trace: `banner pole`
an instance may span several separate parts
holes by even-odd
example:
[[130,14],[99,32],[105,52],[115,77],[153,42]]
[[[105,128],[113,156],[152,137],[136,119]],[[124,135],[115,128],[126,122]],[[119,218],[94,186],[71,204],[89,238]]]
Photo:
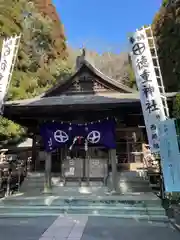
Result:
[[164,184],[164,180],[161,164],[161,159],[160,154],[159,152],[156,158],[156,160],[158,156],[159,171],[160,173],[160,196],[163,201],[165,198],[165,191]]

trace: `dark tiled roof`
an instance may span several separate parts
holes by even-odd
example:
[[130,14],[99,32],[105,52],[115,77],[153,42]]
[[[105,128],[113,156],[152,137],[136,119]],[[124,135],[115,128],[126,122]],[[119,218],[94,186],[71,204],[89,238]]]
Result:
[[[28,99],[16,101],[13,101],[5,102],[5,107],[12,106],[23,106],[28,107],[47,106],[51,106],[60,105],[64,106],[69,105],[79,105],[98,104],[119,103],[125,103],[138,102],[140,101],[138,92],[134,93],[111,93],[95,95],[78,95],[68,96],[64,95],[53,97],[44,97],[46,98],[37,97],[32,99]],[[166,97],[169,98],[175,97],[177,93],[173,92],[174,93],[166,93]]]

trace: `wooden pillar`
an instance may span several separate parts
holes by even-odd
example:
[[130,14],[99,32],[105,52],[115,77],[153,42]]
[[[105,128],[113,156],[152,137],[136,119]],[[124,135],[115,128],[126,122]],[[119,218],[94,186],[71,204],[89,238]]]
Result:
[[111,164],[112,174],[112,179],[113,191],[116,191],[117,189],[117,172],[116,157],[116,149],[111,149],[109,150],[110,154],[109,153],[110,157]]
[[143,164],[143,151],[144,139],[144,135],[142,129],[140,129],[140,136],[141,148],[141,152],[142,152],[141,157],[141,161]]
[[86,170],[86,175],[85,175],[87,178],[87,184],[89,187],[90,181],[90,168],[89,170],[90,164],[90,160],[89,153],[90,152],[86,151],[85,156],[85,170],[86,168],[85,172]]
[[63,172],[63,160],[64,156],[63,155],[63,150],[65,149],[61,148],[60,149],[60,179],[62,180],[63,175],[62,170]]
[[128,164],[131,163],[131,159],[130,148],[129,137],[127,133],[126,134],[125,138],[126,136],[126,148],[127,158],[127,162]]
[[45,156],[46,156],[45,161],[45,177],[44,188],[44,192],[48,192],[50,191],[52,187],[51,180],[51,168],[52,164],[51,153],[47,152]]
[[31,167],[31,171],[36,171],[36,163],[37,153],[36,144],[37,138],[36,134],[33,134],[33,136],[32,141],[33,139],[32,146],[32,160]]

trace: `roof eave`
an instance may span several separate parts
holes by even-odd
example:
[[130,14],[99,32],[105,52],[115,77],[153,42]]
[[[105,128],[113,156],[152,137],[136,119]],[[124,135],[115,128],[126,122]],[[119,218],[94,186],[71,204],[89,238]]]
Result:
[[[128,99],[132,101],[133,102],[140,102],[139,94],[138,92],[136,93],[124,93],[108,95],[99,95],[99,97],[108,97],[116,99],[118,99],[117,101],[125,102],[127,101],[128,103]],[[37,97],[33,99],[28,99],[16,101],[11,101],[5,102],[5,107],[11,106],[12,107],[20,106],[20,105],[25,107],[28,106],[28,107],[33,105],[34,102],[42,100],[40,97]],[[173,93],[166,93],[167,100],[170,100],[174,98],[177,94],[176,92],[171,92]],[[54,106],[56,101],[56,99],[59,98],[63,97],[65,96],[61,96],[57,97],[48,97],[47,99],[53,100]],[[82,98],[82,95],[81,96]],[[84,103],[85,105],[85,102]]]

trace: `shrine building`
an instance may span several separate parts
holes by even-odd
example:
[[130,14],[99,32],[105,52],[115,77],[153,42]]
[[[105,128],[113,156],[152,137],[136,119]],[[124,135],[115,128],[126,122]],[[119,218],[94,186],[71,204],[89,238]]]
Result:
[[[120,171],[135,171],[139,168],[143,168],[143,152],[142,147],[144,143],[147,143],[147,139],[143,116],[138,92],[134,89],[130,88],[100,72],[86,57],[84,50],[82,56],[78,57],[76,63],[76,72],[68,79],[57,81],[57,84],[46,92],[35,98],[16,101],[9,101],[5,102],[4,111],[4,116],[9,119],[27,128],[29,135],[33,138],[32,155],[32,171],[45,171],[46,183],[50,185],[50,179],[53,173],[59,174],[65,184],[69,181],[89,183],[95,181],[105,182],[110,172],[112,172],[114,187],[116,183],[116,174]],[[115,137],[116,147],[112,148],[101,145],[89,145],[85,151],[84,142],[79,144],[76,142],[70,150],[69,145],[66,144],[46,153],[40,132],[41,130],[41,125],[48,123],[54,123],[84,126],[91,123],[101,123],[107,119],[116,119],[115,132]],[[167,93],[167,97],[170,113],[172,109],[172,100],[176,93]]]

